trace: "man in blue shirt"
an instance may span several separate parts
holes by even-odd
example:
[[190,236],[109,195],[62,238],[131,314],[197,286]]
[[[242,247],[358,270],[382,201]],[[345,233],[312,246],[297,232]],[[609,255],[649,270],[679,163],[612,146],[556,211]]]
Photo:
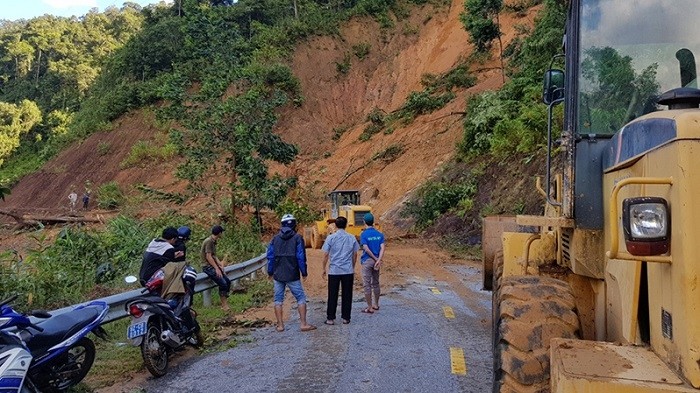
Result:
[[[385,249],[385,239],[383,234],[374,227],[374,218],[371,213],[367,213],[363,216],[366,227],[362,232],[360,236],[360,244],[362,245],[363,253],[361,259],[364,293],[367,304],[367,308],[363,312],[368,313],[372,313],[379,308],[380,289],[379,284],[379,273]],[[375,303],[372,302],[372,294],[374,294]]]
[[341,216],[336,219],[335,224],[337,231],[327,237],[322,248],[324,252],[323,271],[323,277],[328,276],[328,288],[327,319],[325,324],[330,325],[335,324],[339,289],[342,285],[341,316],[344,325],[350,323],[352,303],[352,296],[354,276],[354,269],[356,264],[359,247],[357,241],[353,235],[345,231],[347,224],[347,219]]

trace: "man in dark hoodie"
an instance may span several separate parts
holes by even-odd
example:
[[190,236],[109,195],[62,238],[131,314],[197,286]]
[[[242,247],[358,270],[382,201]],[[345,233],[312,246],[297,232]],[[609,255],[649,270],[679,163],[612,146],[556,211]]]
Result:
[[178,233],[174,227],[166,227],[162,232],[161,238],[152,239],[144,253],[141,267],[139,275],[141,285],[144,285],[152,277],[154,273],[166,265],[167,263],[172,262],[178,257],[182,256],[182,251],[176,251],[173,246],[177,239]]
[[306,255],[303,237],[296,233],[296,218],[290,214],[285,214],[282,218],[280,232],[273,238],[268,247],[267,252],[268,265],[267,266],[268,276],[274,280],[274,292],[275,312],[277,323],[276,331],[280,332],[284,331],[283,312],[282,308],[286,286],[297,300],[301,331],[310,331],[317,328],[313,325],[308,324],[306,318],[306,297],[301,282],[301,276],[306,280],[307,274]]

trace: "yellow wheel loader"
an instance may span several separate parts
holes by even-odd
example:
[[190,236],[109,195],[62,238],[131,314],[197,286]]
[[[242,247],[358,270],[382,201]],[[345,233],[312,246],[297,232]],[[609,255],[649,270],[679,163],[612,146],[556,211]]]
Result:
[[[700,92],[698,88],[695,55],[700,53],[700,3],[693,0],[624,1],[614,0],[570,0],[564,43],[564,70],[552,69],[545,71],[543,101],[549,106],[548,151],[545,180],[535,186],[546,202],[543,216],[517,216],[513,219],[488,219],[483,238],[496,240],[484,245],[484,278],[493,291],[494,392],[700,392],[700,204],[700,141]],[[553,125],[555,107],[563,104],[563,126],[558,140]],[[560,157],[552,157],[558,142]]]
[[348,222],[346,229],[348,233],[352,234],[358,239],[365,225],[364,218],[364,214],[372,212],[371,206],[362,205],[360,199],[360,192],[357,190],[337,190],[329,193],[328,198],[330,203],[329,208],[322,211],[323,219],[312,224],[310,228],[305,228],[304,233],[305,240],[308,235],[310,242],[310,246],[315,249],[320,249],[323,245],[325,238],[336,230],[334,223],[338,217],[346,217]]

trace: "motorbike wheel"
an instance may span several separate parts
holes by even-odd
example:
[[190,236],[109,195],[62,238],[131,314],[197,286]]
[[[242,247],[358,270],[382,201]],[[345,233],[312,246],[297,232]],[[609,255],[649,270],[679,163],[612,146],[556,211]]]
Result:
[[159,377],[163,376],[167,373],[168,357],[166,346],[160,341],[161,331],[160,323],[157,319],[153,319],[148,322],[146,334],[141,344],[141,351],[144,364],[150,373],[155,377]]
[[61,357],[55,366],[51,366],[39,372],[45,376],[40,379],[49,378],[45,381],[46,385],[39,387],[40,391],[45,392],[62,392],[82,381],[88,373],[94,361],[96,352],[94,342],[87,337],[84,337],[79,340]]

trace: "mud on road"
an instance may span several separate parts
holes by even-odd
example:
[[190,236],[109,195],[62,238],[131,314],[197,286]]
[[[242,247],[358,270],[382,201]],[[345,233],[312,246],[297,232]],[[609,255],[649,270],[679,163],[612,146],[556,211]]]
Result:
[[[128,382],[99,390],[103,393],[143,391],[150,392],[200,392],[223,391],[250,392],[369,392],[382,391],[405,392],[421,391],[482,392],[490,390],[492,361],[490,342],[490,292],[482,291],[480,265],[478,261],[457,258],[426,243],[393,241],[388,244],[382,280],[383,293],[380,310],[373,314],[360,313],[365,305],[357,276],[355,290],[351,324],[324,325],[326,304],[326,286],[321,274],[322,253],[318,250],[308,250],[309,276],[305,284],[309,301],[309,321],[318,326],[317,330],[305,333],[299,331],[298,315],[289,294],[286,299],[286,330],[278,334],[272,326],[252,331],[247,341],[228,351],[182,359],[163,378],[155,379],[144,372]],[[246,318],[262,317],[273,321],[272,307],[268,304],[265,308],[248,311]]]

